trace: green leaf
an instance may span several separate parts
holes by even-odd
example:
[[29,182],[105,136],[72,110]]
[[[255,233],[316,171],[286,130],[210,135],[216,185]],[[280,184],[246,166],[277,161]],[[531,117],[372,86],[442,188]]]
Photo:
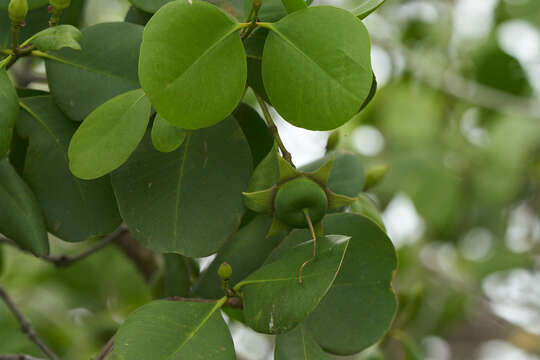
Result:
[[295,360],[299,359],[312,360],[329,360],[329,356],[323,351],[303,325],[300,325],[291,331],[277,336],[274,355],[274,360]]
[[364,186],[365,174],[363,164],[360,157],[350,153],[340,152],[336,152],[306,165],[301,168],[302,171],[311,172],[317,170],[333,156],[334,156],[334,162],[328,182],[329,189],[336,193],[352,197],[356,197],[362,190]]
[[[323,220],[324,233],[340,233],[352,238],[341,269],[333,285],[317,308],[306,320],[305,325],[316,340],[326,351],[341,355],[355,354],[372,345],[388,330],[394,318],[397,307],[397,301],[390,284],[397,264],[396,254],[390,239],[378,226],[368,219],[356,214],[342,213],[327,215]],[[297,244],[302,243],[311,238],[307,230],[294,230],[271,256],[270,260],[288,251]]]
[[185,139],[187,134],[186,130],[179,128],[173,125],[163,118],[158,114],[157,114],[154,120],[151,133],[152,142],[154,146],[158,151],[163,152],[170,152],[176,150],[180,146],[181,146]]
[[189,257],[204,256],[214,253],[238,227],[244,210],[242,192],[246,187],[251,171],[251,158],[248,144],[240,128],[233,119],[230,118],[213,127],[191,132],[178,150],[168,153],[161,153],[154,149],[148,133],[126,164],[112,174],[112,180],[122,217],[138,239],[146,246],[154,251],[167,252],[176,252]]
[[156,301],[143,306],[130,315],[120,327],[115,337],[113,355],[120,359],[131,360],[161,360],[182,359],[235,360],[234,346],[229,330],[219,311],[220,307],[227,298],[223,298],[220,302],[212,303]]
[[163,297],[170,297],[174,296],[187,297],[191,286],[191,276],[190,271],[186,262],[188,260],[184,256],[174,253],[168,253],[163,255],[164,260],[163,285]]
[[381,230],[386,231],[384,223],[378,208],[372,200],[365,193],[361,193],[357,195],[357,199],[351,206],[351,212],[357,214],[364,216],[371,220],[381,228]]
[[4,69],[0,69],[0,160],[8,152],[13,135],[13,131],[19,110],[18,97],[15,89],[9,78],[7,73]]
[[346,10],[329,6],[315,6],[291,14],[274,24],[265,25],[271,30],[266,42],[263,55],[262,68],[264,86],[272,104],[284,119],[294,125],[313,130],[329,130],[339,127],[354,116],[370,93],[373,78],[371,68],[369,35],[363,23]]
[[249,143],[253,159],[253,167],[255,168],[266,156],[271,150],[274,143],[274,139],[265,121],[260,116],[255,109],[244,103],[241,103],[233,113],[233,116],[237,121],[241,127]]
[[42,213],[38,203],[34,195],[30,189],[17,173],[5,157],[0,163],[0,205],[0,232],[15,241],[19,244],[33,253],[37,256],[48,254],[49,250],[48,238]]
[[273,262],[268,263],[237,284],[234,289],[241,292],[243,297],[244,314],[247,325],[259,332],[274,334],[287,332],[306,319],[310,313],[314,310],[330,288],[336,277],[343,261],[348,246],[349,238],[344,236],[326,236],[317,240],[317,257],[303,268],[302,283],[299,282],[299,270],[303,263],[311,258],[313,254],[313,241],[308,241],[292,248],[285,254]]
[[289,13],[293,13],[293,12],[307,8],[307,6],[304,0],[281,0],[288,14]]
[[87,117],[74,134],[71,140],[68,153],[70,170],[76,176],[82,179],[89,180],[98,178],[111,172],[124,163],[135,149],[145,133],[149,121],[151,106],[143,91],[139,89],[116,96],[97,108]]
[[351,12],[360,19],[362,19],[366,17],[374,11],[379,7],[386,1],[384,0],[364,0],[361,4],[352,9]]
[[[46,6],[49,2],[49,0],[28,0],[28,6],[30,10],[35,9]],[[0,10],[7,10],[10,2],[10,0],[0,0]]]
[[173,0],[129,0],[131,4],[132,4],[136,7],[148,13],[155,13],[159,8]]
[[282,240],[285,234],[279,234],[269,238],[266,237],[272,221],[270,217],[259,215],[233,235],[218,252],[216,257],[209,267],[200,277],[194,288],[195,293],[206,298],[217,298],[224,295],[221,286],[221,281],[217,274],[217,270],[222,263],[226,262],[232,267],[233,271],[232,276],[229,281],[231,286],[233,286],[261,266],[274,247]]
[[51,96],[40,96],[21,99],[25,110],[21,112],[16,126],[17,132],[22,138],[29,138],[29,143],[23,173],[23,177],[35,194],[44,213],[49,232],[67,241],[81,241],[93,236],[108,234],[118,227],[121,222],[110,183],[110,179],[106,177],[93,181],[84,181],[73,176],[69,169],[67,153],[69,142],[76,129],[76,124],[69,120],[54,103]]
[[56,102],[63,112],[71,119],[77,121],[82,121],[96,108],[115,96],[134,89],[140,88],[137,73],[138,56],[142,34],[143,26],[126,23],[104,23],[85,28],[82,32],[81,52],[67,48],[50,53],[55,60],[46,59],[46,66],[51,92]]
[[170,3],[161,8],[150,20],[144,30],[139,66],[139,75],[141,83],[157,112],[174,125],[187,129],[196,129],[210,126],[222,120],[232,112],[240,101],[244,92],[247,74],[246,65],[246,55],[238,31],[242,27],[221,10],[213,5],[199,0],[178,0]]
[[71,48],[77,50],[81,50],[81,46],[80,44],[82,37],[82,33],[75,27],[71,25],[59,25],[57,26],[51,27],[41,31],[30,38],[27,42],[35,46],[37,49],[45,51],[58,50],[65,47]]

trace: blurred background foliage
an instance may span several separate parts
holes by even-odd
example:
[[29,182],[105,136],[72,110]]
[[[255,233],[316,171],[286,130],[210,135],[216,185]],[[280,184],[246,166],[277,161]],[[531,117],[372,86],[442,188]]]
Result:
[[[539,360],[540,352],[540,0],[389,0],[376,12],[364,20],[373,39],[373,65],[380,89],[366,109],[339,130],[339,148],[362,155],[367,167],[384,163],[390,168],[382,183],[367,194],[377,205],[399,255],[399,268],[393,284],[400,301],[400,310],[391,332],[377,345],[354,358],[363,359],[418,359]],[[3,247],[2,280],[46,340],[68,359],[88,359],[95,355],[130,311],[152,299],[152,290],[130,261],[113,246],[67,269],[57,269],[15,249]],[[110,21],[121,21],[131,6],[127,0],[79,0],[65,21],[83,26]],[[322,156],[329,133],[304,131],[280,121],[277,125],[298,166]],[[234,323],[232,329],[239,357],[247,359],[272,359],[272,341]],[[0,307],[0,352],[38,354],[28,340],[17,331],[18,325],[5,307]],[[13,71],[23,74],[30,87],[43,89],[43,65],[39,62],[19,64]],[[52,253],[76,253],[89,244],[67,244],[53,239]],[[242,12],[242,1],[213,1],[238,17]],[[352,8],[363,0],[313,1]]]

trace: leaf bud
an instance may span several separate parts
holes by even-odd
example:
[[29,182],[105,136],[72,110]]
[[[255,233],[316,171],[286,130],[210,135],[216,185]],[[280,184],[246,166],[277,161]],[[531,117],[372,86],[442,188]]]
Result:
[[219,266],[218,271],[218,276],[223,280],[228,280],[232,275],[232,267],[226,262],[224,262]]

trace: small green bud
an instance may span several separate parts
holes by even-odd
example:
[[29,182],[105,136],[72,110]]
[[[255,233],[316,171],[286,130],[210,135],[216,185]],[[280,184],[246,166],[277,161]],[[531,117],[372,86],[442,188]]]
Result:
[[367,172],[366,179],[364,187],[364,191],[365,191],[375,186],[381,182],[387,172],[388,168],[389,167],[385,164],[381,164],[383,165],[377,165],[370,168]]
[[71,3],[71,0],[49,0],[49,2],[52,8],[56,10],[63,10],[69,7]]
[[340,133],[339,129],[334,131],[330,134],[330,135],[327,141],[326,150],[328,152],[332,151],[332,150],[336,149],[339,144],[340,138]]
[[8,14],[12,24],[17,26],[23,24],[28,11],[28,4],[27,0],[11,0],[8,7]]
[[223,280],[228,280],[232,275],[232,268],[227,262],[223,262],[218,269],[218,276]]

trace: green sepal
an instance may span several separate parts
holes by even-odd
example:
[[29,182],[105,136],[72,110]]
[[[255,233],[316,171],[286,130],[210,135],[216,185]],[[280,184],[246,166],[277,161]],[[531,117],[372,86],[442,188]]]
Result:
[[350,197],[345,195],[337,194],[331,191],[332,190],[327,190],[327,193],[329,205],[328,209],[330,210],[340,208],[351,204],[358,199],[356,198],[358,197]]
[[284,182],[291,179],[296,177],[301,174],[288,162],[282,156],[278,155],[278,160],[279,178],[279,182]]
[[335,157],[333,156],[318,169],[309,175],[314,179],[314,180],[325,187],[329,186],[328,185],[329,178],[331,174],[333,167]]
[[388,170],[388,165],[384,164],[380,164],[382,165],[376,165],[372,167],[367,171],[365,183],[364,187],[364,191],[366,191],[371,188],[377,185],[382,181]]
[[269,238],[280,233],[281,232],[290,230],[290,227],[282,221],[276,217],[273,217],[273,221],[269,230],[265,238]]
[[258,213],[272,213],[273,205],[272,203],[273,201],[275,191],[277,188],[275,185],[270,188],[265,190],[253,192],[243,192],[245,200],[245,204],[247,208]]

